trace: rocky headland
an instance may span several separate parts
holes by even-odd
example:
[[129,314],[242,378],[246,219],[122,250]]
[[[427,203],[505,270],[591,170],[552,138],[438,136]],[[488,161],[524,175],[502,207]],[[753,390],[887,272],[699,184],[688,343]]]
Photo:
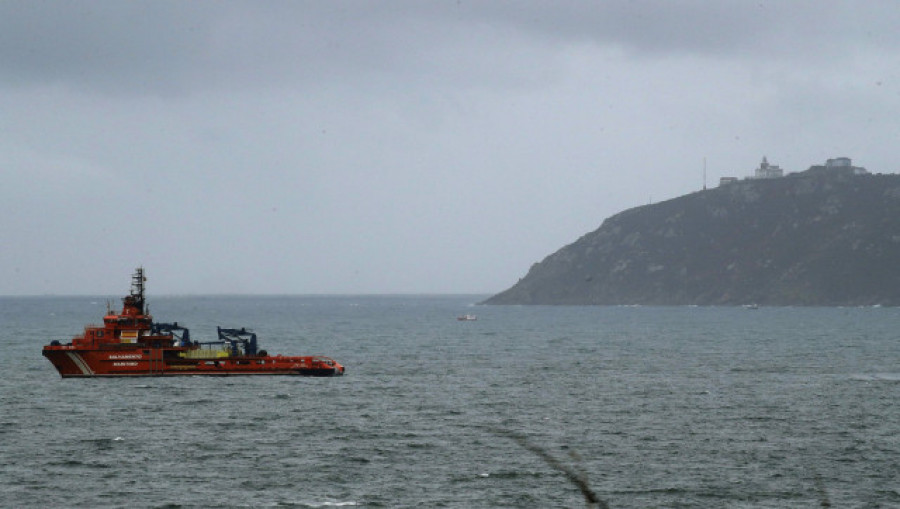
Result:
[[856,174],[849,168],[813,166],[809,170],[781,177],[738,180],[667,201],[626,210],[605,220],[599,228],[533,265],[526,275],[510,288],[486,300],[484,304],[575,305],[764,305],[841,306],[900,305],[900,174]]

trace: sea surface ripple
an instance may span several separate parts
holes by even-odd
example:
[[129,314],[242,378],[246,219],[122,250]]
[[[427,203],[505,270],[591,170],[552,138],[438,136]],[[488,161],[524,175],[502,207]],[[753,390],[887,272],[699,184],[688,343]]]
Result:
[[[61,379],[39,350],[52,339],[68,340],[89,322],[99,322],[106,309],[106,297],[0,297],[0,507],[140,507],[155,508],[326,507],[563,508],[587,506],[576,481],[581,479],[604,505],[613,508],[678,508],[900,507],[900,341],[900,309],[892,308],[520,307],[473,306],[480,296],[208,297],[149,297],[155,319],[189,326],[193,339],[213,340],[216,326],[252,328],[270,353],[330,355],[347,367],[347,376],[337,378],[255,377],[190,377],[119,379]],[[456,321],[461,314],[477,314],[477,321]]]

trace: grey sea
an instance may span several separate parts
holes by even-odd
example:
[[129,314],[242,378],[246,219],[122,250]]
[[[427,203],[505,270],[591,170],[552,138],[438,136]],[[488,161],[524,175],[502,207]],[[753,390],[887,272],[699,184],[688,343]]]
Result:
[[[347,366],[347,376],[335,378],[261,377],[187,377],[119,379],[62,379],[41,355],[41,347],[53,339],[67,340],[103,317],[107,297],[0,297],[0,506],[20,508],[68,507],[191,508],[219,507],[678,508],[900,507],[900,308],[512,307],[474,306],[484,296],[284,297],[153,297],[148,298],[155,319],[189,326],[193,339],[214,339],[215,325],[252,328],[268,352],[299,355],[325,354]],[[462,314],[478,315],[476,321],[457,321]]]

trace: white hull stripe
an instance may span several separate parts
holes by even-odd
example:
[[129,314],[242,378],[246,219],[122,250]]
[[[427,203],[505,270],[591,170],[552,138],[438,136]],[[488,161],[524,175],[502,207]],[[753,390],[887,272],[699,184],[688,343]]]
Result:
[[92,375],[94,374],[92,370],[78,353],[74,352],[65,352],[70,358],[81,370],[83,375]]

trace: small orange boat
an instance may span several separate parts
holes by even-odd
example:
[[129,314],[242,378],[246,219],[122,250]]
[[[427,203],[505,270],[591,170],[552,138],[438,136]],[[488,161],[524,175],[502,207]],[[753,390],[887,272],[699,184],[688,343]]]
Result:
[[123,309],[117,314],[109,310],[101,325],[90,325],[85,328],[84,333],[65,344],[55,340],[43,347],[43,354],[56,368],[62,377],[113,377],[211,375],[218,376],[241,375],[341,376],[345,368],[333,359],[322,356],[272,356],[258,348],[256,334],[245,329],[218,329],[218,341],[196,342],[190,339],[189,330],[174,323],[155,323],[145,309],[144,285],[145,279],[142,268],[137,268],[132,278],[131,294],[123,298]]

